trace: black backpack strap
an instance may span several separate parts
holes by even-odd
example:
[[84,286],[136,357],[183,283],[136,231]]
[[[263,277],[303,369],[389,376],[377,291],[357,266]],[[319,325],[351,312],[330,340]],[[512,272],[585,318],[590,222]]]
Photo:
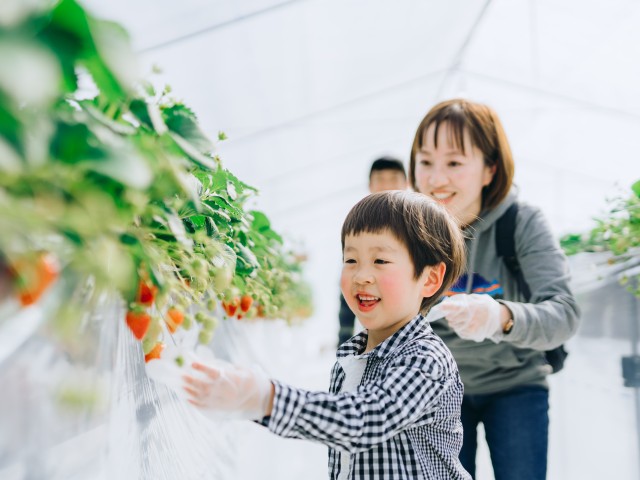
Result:
[[523,275],[515,250],[515,235],[516,219],[518,211],[518,205],[515,201],[497,221],[495,235],[497,257],[502,257],[504,263],[508,270],[514,275],[520,291],[528,302],[531,295],[530,289]]
[[[516,218],[518,211],[518,205],[515,201],[496,222],[496,248],[497,256],[502,258],[504,263],[507,268],[515,277],[519,289],[527,301],[531,298],[531,292],[522,272],[515,249],[515,230]],[[562,345],[551,350],[545,351],[547,362],[551,365],[553,373],[560,371],[568,354]]]

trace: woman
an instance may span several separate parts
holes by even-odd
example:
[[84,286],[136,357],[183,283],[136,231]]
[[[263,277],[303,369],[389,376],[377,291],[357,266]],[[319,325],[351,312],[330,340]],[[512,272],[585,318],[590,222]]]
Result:
[[418,127],[411,151],[409,179],[414,189],[433,198],[445,206],[457,219],[465,233],[468,256],[466,272],[439,307],[447,319],[434,322],[433,327],[449,347],[458,363],[465,389],[462,411],[464,437],[460,460],[474,478],[478,423],[483,423],[496,479],[544,479],[546,475],[548,435],[548,385],[545,377],[552,371],[545,357],[545,351],[557,347],[574,334],[578,326],[578,307],[568,285],[569,277],[566,259],[540,210],[524,203],[518,203],[514,234],[515,250],[525,286],[498,255],[496,248],[496,222],[517,200],[513,186],[514,162],[505,132],[497,115],[490,107],[463,99],[441,102],[429,111]]

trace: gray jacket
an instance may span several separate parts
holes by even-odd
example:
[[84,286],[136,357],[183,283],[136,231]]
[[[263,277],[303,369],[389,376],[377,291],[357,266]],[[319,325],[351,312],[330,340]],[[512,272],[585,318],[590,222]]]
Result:
[[[478,342],[460,339],[444,320],[432,323],[433,329],[444,340],[456,359],[465,388],[465,394],[480,394],[500,392],[520,385],[538,385],[547,386],[546,377],[552,371],[544,357],[544,351],[559,346],[575,333],[579,324],[579,312],[577,304],[569,288],[568,262],[541,211],[537,208],[520,202],[515,229],[515,249],[522,271],[531,291],[530,303],[526,303],[517,286],[516,280],[497,255],[495,241],[495,222],[517,198],[513,191],[503,202],[491,211],[481,213],[480,218],[466,230],[467,262],[467,272],[473,272],[501,287],[503,293],[497,298],[513,312],[514,325],[512,331],[497,344],[490,340]],[[469,273],[469,280],[465,286],[465,293],[472,293],[472,277]]]

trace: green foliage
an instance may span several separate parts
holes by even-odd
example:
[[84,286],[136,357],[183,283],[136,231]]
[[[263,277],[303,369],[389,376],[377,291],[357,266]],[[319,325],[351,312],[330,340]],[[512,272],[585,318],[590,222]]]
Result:
[[[584,234],[571,234],[564,236],[561,240],[561,246],[568,255],[584,252],[610,251],[613,255],[611,262],[618,262],[640,257],[640,180],[634,183],[631,188],[632,192],[630,196],[614,198],[610,203],[611,207],[606,216],[595,220],[596,226]],[[632,280],[627,278],[623,281],[631,292],[640,298],[640,288],[639,284],[640,276]]]
[[[211,299],[225,300],[246,293],[274,316],[290,319],[310,311],[310,295],[301,296],[307,308],[300,308],[300,299],[291,299],[290,291],[306,292],[299,261],[286,247],[264,213],[246,210],[246,202],[258,193],[227,170],[213,153],[216,144],[201,129],[195,113],[185,105],[169,97],[169,87],[158,95],[153,87],[135,77],[135,64],[125,31],[118,25],[93,18],[75,0],[60,0],[48,8],[35,9],[18,24],[0,26],[0,51],[19,59],[21,68],[0,68],[0,267],[33,252],[46,251],[57,255],[68,277],[84,288],[87,282],[94,287],[78,299],[82,302],[93,302],[105,291],[116,289],[127,302],[135,302],[139,281],[150,282],[159,288],[156,304],[159,314],[171,305],[210,305]],[[89,97],[77,89],[82,79],[93,82],[97,91]],[[226,137],[219,132],[217,142]]]

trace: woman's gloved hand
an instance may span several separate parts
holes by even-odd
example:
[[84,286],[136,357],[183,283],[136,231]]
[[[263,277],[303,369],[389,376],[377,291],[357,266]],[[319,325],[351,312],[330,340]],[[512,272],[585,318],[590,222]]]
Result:
[[270,413],[268,409],[271,404],[273,387],[271,381],[256,368],[246,368],[229,364],[209,365],[195,361],[192,365],[193,373],[184,375],[184,389],[187,393],[189,402],[196,406],[207,416],[215,420],[226,419],[238,419],[259,420]]
[[480,342],[488,338],[497,342],[502,336],[501,309],[501,304],[488,295],[484,294],[457,294],[445,299],[438,305],[439,309],[445,316],[449,324],[461,338]]

